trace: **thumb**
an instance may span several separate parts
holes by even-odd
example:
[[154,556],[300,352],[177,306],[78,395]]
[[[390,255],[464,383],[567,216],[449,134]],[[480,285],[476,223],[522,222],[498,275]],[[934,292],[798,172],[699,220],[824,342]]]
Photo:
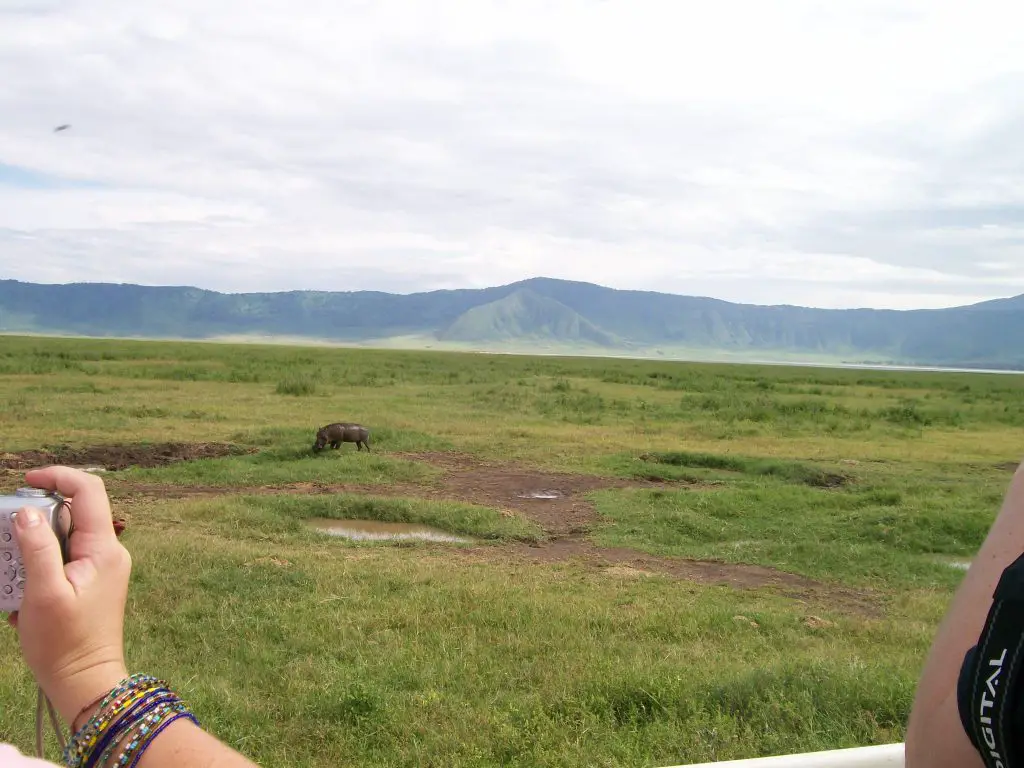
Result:
[[25,595],[34,599],[46,595],[58,596],[63,591],[70,590],[71,586],[65,577],[63,559],[59,542],[52,529],[46,524],[42,515],[38,510],[31,507],[24,507],[16,513],[14,529],[25,572]]

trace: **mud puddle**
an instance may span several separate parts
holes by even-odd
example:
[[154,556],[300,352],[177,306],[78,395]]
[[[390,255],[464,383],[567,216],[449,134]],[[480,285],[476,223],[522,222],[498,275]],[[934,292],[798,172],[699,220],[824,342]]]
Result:
[[65,445],[49,448],[12,453],[0,452],[0,469],[21,470],[55,464],[75,466],[94,472],[115,471],[133,467],[153,468],[190,460],[221,457],[255,452],[255,450],[224,443],[190,443],[166,442],[164,443],[110,444],[76,447]]
[[312,518],[305,521],[306,525],[321,533],[362,541],[397,541],[418,540],[449,543],[471,543],[470,539],[458,536],[436,528],[418,524],[346,519]]
[[971,561],[953,560],[940,560],[939,562],[943,565],[957,570],[968,571],[971,565]]

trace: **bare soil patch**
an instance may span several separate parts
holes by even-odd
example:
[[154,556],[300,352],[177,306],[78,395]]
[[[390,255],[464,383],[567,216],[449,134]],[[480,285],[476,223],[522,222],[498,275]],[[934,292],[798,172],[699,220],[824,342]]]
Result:
[[134,467],[157,467],[183,461],[253,453],[257,450],[224,443],[186,443],[169,442],[152,444],[111,444],[75,447],[65,445],[44,449],[23,451],[18,453],[0,453],[0,469],[23,470],[55,464],[96,468],[113,471]]
[[[301,482],[248,487],[196,486],[169,486],[157,484],[110,483],[110,493],[117,496],[139,494],[178,498],[239,493],[296,493],[319,494],[348,493],[413,497],[464,502],[488,506],[520,515],[540,525],[551,538],[556,539],[587,531],[599,518],[595,509],[582,495],[597,489],[629,487],[664,488],[666,483],[551,472],[504,464],[490,463],[463,454],[445,453],[402,453],[395,456],[436,465],[444,471],[432,485],[410,484],[373,485],[346,483]],[[679,483],[680,488],[698,487]]]
[[[418,495],[464,501],[515,512],[538,524],[554,539],[584,532],[599,519],[597,512],[582,495],[591,491],[610,488],[639,487],[650,488],[665,487],[668,483],[542,471],[507,463],[492,463],[461,454],[431,453],[400,453],[403,458],[430,463],[445,470],[436,488],[418,486]],[[686,483],[671,483],[681,488],[696,487]]]
[[[504,550],[513,556],[540,563],[574,561],[603,570],[610,575],[637,574],[658,574],[696,583],[731,586],[740,589],[771,588],[788,597],[807,603],[862,616],[875,617],[881,615],[878,600],[868,591],[825,584],[803,576],[757,565],[657,556],[626,548],[599,547],[580,537],[571,536],[536,545],[516,544]],[[473,548],[470,553],[486,557],[489,553],[483,548]]]
[[427,498],[467,502],[498,508],[507,514],[519,514],[543,527],[549,540],[536,545],[517,543],[501,546],[474,546],[461,549],[459,555],[472,558],[512,558],[541,563],[575,561],[619,577],[658,574],[698,583],[727,585],[737,588],[772,588],[789,597],[817,605],[865,616],[879,615],[878,601],[867,592],[824,584],[808,578],[763,566],[656,556],[625,548],[597,547],[583,536],[600,519],[595,509],[582,495],[593,490],[625,487],[663,488],[670,484],[681,488],[705,488],[688,484],[614,478],[543,471],[507,463],[489,462],[460,453],[399,453],[403,458],[431,463],[444,471],[432,485],[395,484],[391,485],[335,484],[304,482],[243,488],[211,486],[185,487],[154,484],[116,483],[109,490],[116,503],[131,507],[148,497],[178,498],[207,497],[229,494],[261,494],[274,493],[319,494],[346,493]]

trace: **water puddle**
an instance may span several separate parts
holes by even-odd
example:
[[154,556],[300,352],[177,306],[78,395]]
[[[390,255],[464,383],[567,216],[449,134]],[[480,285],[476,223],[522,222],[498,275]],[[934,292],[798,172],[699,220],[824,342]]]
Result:
[[935,563],[951,568],[959,570],[966,571],[970,568],[971,561],[961,560],[946,556],[948,557],[935,557]]
[[329,535],[364,541],[397,541],[418,540],[454,543],[470,543],[470,539],[458,536],[436,528],[419,524],[386,522],[370,520],[335,519],[323,518],[311,518],[305,523],[318,531]]
[[518,498],[539,499],[557,499],[562,497],[561,493],[557,491],[536,491],[528,493],[518,494]]

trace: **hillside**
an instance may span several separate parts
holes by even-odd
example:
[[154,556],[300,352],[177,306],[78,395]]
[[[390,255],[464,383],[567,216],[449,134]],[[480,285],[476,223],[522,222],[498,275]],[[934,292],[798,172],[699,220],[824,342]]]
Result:
[[347,292],[297,291],[274,293],[226,294],[194,288],[85,283],[53,285],[0,280],[0,333],[36,332],[99,336],[210,338],[230,336],[271,336],[371,343],[402,337],[481,348],[513,344],[523,347],[550,342],[598,348],[656,353],[662,350],[704,350],[735,354],[824,356],[849,361],[1024,369],[1024,296],[941,310],[827,310],[788,306],[761,306],[653,292],[617,290],[587,283],[536,278],[509,285],[482,289],[444,290],[405,295],[369,291]]
[[437,335],[443,341],[491,342],[496,341],[553,341],[589,343],[604,346],[615,346],[615,339],[578,313],[555,300],[524,288],[495,301],[472,308],[463,313],[449,326]]

